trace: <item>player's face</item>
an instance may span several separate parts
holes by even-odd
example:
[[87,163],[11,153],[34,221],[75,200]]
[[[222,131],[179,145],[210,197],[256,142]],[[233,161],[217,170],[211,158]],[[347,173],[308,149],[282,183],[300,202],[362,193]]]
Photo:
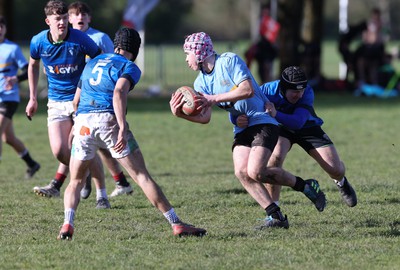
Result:
[[285,96],[288,101],[292,104],[294,104],[298,102],[302,97],[304,93],[304,89],[302,90],[297,90],[287,89],[286,92]]
[[69,15],[69,21],[74,29],[77,29],[81,31],[85,31],[89,28],[89,24],[91,21],[91,17],[86,13],[79,13],[71,12]]
[[199,66],[196,58],[194,53],[192,52],[185,52],[186,56],[186,61],[189,67],[190,68],[195,71],[199,70]]
[[5,24],[0,24],[0,43],[2,43],[5,39],[5,37],[7,29]]
[[48,25],[49,25],[51,34],[54,36],[64,37],[67,33],[68,29],[68,13],[60,15],[58,14],[48,15],[45,20]]

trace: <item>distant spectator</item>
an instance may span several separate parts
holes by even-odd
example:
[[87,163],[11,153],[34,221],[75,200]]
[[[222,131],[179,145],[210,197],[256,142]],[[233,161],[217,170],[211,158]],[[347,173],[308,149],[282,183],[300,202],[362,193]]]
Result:
[[383,63],[385,54],[384,41],[382,27],[381,12],[378,8],[374,8],[371,12],[370,18],[367,22],[367,26],[362,35],[362,43],[355,53],[358,55],[356,62],[357,68],[357,87],[364,83],[371,84],[378,84],[378,72],[379,68]]
[[356,65],[357,55],[355,51],[350,50],[351,43],[359,34],[361,37],[362,32],[367,29],[367,21],[363,21],[355,25],[350,25],[347,32],[341,33],[339,39],[338,49],[342,57],[343,62],[345,63],[347,68],[345,80],[346,82],[351,83],[350,77],[353,76],[353,79],[356,80],[357,73],[356,69]]
[[277,57],[278,53],[278,48],[276,44],[276,40],[280,29],[280,24],[276,21],[270,16],[270,10],[269,5],[263,5],[261,9],[261,17],[259,27],[259,34],[260,36],[257,42],[251,45],[251,47],[245,53],[247,67],[248,65],[249,69],[254,58],[258,64],[258,72],[261,82],[259,83],[264,83],[273,80],[273,60]]

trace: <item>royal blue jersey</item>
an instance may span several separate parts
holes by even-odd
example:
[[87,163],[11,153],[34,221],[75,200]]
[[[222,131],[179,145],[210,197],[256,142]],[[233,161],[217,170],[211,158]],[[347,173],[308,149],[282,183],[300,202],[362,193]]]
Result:
[[15,43],[5,39],[0,45],[0,102],[9,101],[20,102],[19,89],[19,83],[14,84],[12,90],[4,90],[5,82],[5,77],[9,77],[17,75],[19,69],[20,69],[27,65],[28,63],[21,50],[19,46]]
[[137,65],[123,56],[115,53],[110,53],[106,54],[102,54],[89,61],[83,71],[79,85],[81,92],[78,108],[76,114],[95,113],[100,113],[105,112],[114,113],[113,104],[113,95],[115,86],[118,79],[122,77],[128,79],[131,83],[131,90],[139,81],[141,76],[141,72]]
[[[242,59],[233,53],[228,52],[216,56],[214,68],[210,74],[204,72],[200,72],[194,83],[194,89],[199,92],[211,95],[226,93],[230,91],[235,91],[239,84],[244,81],[250,79],[254,90],[254,96],[250,98],[239,100],[233,103],[229,102],[218,103],[217,106],[229,112],[234,116],[246,114],[248,118],[249,126],[260,124],[278,124],[278,122],[267,113],[265,111],[265,103],[267,102],[267,98],[262,94],[259,87],[248,68]],[[234,133],[237,134],[245,129],[234,125]]]
[[98,55],[101,51],[92,39],[87,35],[79,30],[70,28],[64,42],[53,44],[49,38],[50,34],[50,30],[44,30],[32,38],[30,46],[30,54],[33,59],[42,59],[48,82],[48,98],[55,101],[72,101],[74,96],[79,79],[85,65],[85,59],[86,55],[92,58]]
[[285,97],[281,94],[279,87],[279,80],[277,80],[272,82],[266,83],[260,86],[262,92],[274,105],[277,111],[287,115],[291,115],[296,113],[296,109],[301,108],[305,109],[309,112],[308,117],[305,121],[304,125],[300,128],[306,128],[316,126],[320,126],[323,124],[323,120],[316,115],[314,108],[314,92],[311,86],[307,85],[303,95],[298,101],[297,103],[293,104],[289,103]]

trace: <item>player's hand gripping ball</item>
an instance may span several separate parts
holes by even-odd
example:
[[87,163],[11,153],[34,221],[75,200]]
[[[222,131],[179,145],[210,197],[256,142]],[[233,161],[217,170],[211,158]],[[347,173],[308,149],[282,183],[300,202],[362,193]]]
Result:
[[200,95],[200,94],[190,87],[188,86],[182,86],[176,90],[176,93],[182,93],[183,97],[184,103],[182,107],[182,112],[187,115],[190,116],[195,116],[201,113],[202,109],[198,107],[202,104],[197,100],[195,98]]

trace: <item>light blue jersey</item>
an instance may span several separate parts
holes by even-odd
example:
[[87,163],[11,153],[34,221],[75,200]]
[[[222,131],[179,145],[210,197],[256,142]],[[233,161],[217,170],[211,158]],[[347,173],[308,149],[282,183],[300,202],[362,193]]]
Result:
[[[250,98],[237,101],[233,103],[231,102],[223,102],[216,105],[229,112],[234,116],[246,114],[248,118],[249,127],[260,124],[271,124],[278,125],[278,122],[265,111],[265,103],[267,102],[267,98],[262,94],[258,85],[243,60],[234,53],[227,52],[220,55],[216,55],[215,65],[213,71],[209,74],[204,72],[200,72],[194,83],[194,89],[199,92],[210,95],[220,94],[235,90],[241,82],[250,79],[252,83],[254,91],[254,96]],[[245,129],[235,125],[233,130],[235,134],[239,133]]]
[[50,41],[50,34],[49,30],[44,30],[32,38],[30,46],[30,54],[33,59],[42,59],[48,82],[48,99],[56,101],[72,101],[74,96],[79,79],[85,65],[85,56],[87,55],[92,58],[96,56],[101,52],[99,48],[89,36],[79,30],[70,28],[64,41],[60,43],[54,44]]
[[81,91],[80,100],[76,114],[97,113],[108,112],[114,114],[113,103],[113,96],[114,90],[117,80],[121,77],[128,79],[131,83],[132,89],[139,81],[142,73],[135,63],[118,54],[112,53],[102,54],[91,60],[87,64],[82,74],[79,84]]
[[111,39],[107,34],[95,29],[91,27],[90,27],[83,33],[85,33],[99,46],[103,53],[113,53],[114,49],[113,41]]
[[15,43],[5,39],[4,42],[0,43],[0,102],[11,101],[16,102],[20,102],[19,87],[19,83],[14,84],[12,90],[5,90],[5,77],[8,77],[17,75],[19,69],[20,69],[27,65],[28,63],[21,50],[19,46]]

